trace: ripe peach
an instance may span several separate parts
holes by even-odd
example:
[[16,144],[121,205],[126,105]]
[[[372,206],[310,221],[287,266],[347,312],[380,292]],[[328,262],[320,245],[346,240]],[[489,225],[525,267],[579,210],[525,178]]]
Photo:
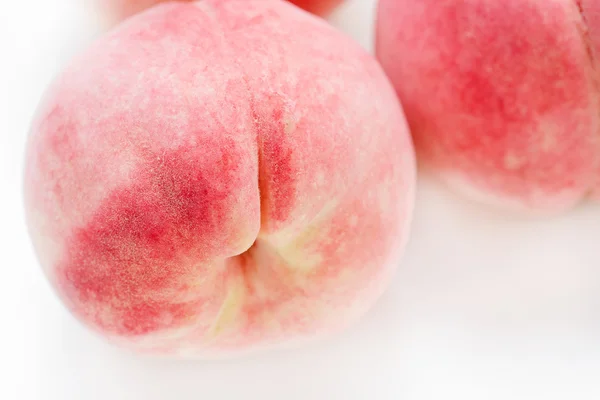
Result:
[[382,0],[378,9],[377,55],[395,87],[404,107],[420,159],[451,184],[484,201],[521,209],[552,212],[568,208],[598,186],[600,161],[597,46],[600,42],[600,1],[596,0],[516,0],[494,1],[483,0],[449,1],[427,0]]
[[357,319],[374,303],[389,281],[407,237],[415,185],[413,149],[406,122],[394,91],[377,62],[343,34],[285,2],[254,0],[207,1],[161,5],[135,17],[100,39],[62,73],[51,87],[36,116],[28,144],[25,183],[27,217],[34,246],[46,274],[65,304],[80,320],[118,344],[149,353],[208,356],[279,345],[336,332]]
[[[97,0],[113,15],[114,19],[119,20],[129,17],[150,7],[170,0]],[[344,0],[286,0],[306,10],[315,14],[324,16],[330,13],[338,5]],[[197,1],[199,0],[178,0],[183,2]],[[220,0],[224,2],[229,0]],[[276,0],[280,1],[284,0]]]

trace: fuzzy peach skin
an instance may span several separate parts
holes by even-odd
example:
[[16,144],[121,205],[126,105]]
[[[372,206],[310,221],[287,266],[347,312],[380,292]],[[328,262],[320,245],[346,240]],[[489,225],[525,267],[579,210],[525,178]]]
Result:
[[26,211],[32,239],[43,268],[63,301],[76,317],[117,344],[152,354],[210,357],[284,345],[338,332],[364,314],[382,293],[394,272],[408,234],[415,181],[414,153],[407,125],[395,93],[377,62],[358,45],[317,18],[279,0],[206,0],[195,3],[164,4],[138,15],[103,37],[66,69],[52,85],[37,114],[28,143],[25,177]]
[[[170,0],[94,0],[101,4],[111,15],[113,20],[122,20],[157,4],[165,2]],[[318,15],[325,16],[332,12],[334,8],[341,4],[343,0],[286,0],[308,11]],[[192,0],[178,0],[185,2],[189,2]],[[220,0],[223,1],[230,1],[228,0]]]
[[570,207],[599,186],[600,138],[598,91],[598,52],[600,41],[600,0],[443,0],[381,0],[378,12],[376,53],[386,72],[391,79],[404,106],[420,160],[452,185],[483,201],[511,208],[546,213],[559,211]]

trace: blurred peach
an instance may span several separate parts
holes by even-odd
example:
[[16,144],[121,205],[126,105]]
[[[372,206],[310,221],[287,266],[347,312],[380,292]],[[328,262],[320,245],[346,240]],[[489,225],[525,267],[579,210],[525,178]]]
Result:
[[[164,0],[97,0],[101,6],[110,16],[110,20],[115,21],[119,21],[160,3],[167,2]],[[341,4],[343,0],[286,0],[308,11],[318,15],[325,16],[331,12],[337,5]],[[178,0],[184,2],[190,2],[194,0]],[[286,1],[284,0],[263,0],[266,1]],[[229,0],[220,0],[224,2]]]

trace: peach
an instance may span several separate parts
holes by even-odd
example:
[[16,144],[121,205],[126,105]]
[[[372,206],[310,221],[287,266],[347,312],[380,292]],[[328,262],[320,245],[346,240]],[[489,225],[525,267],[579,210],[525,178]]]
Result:
[[407,123],[392,87],[376,60],[340,32],[285,2],[254,0],[208,1],[164,4],[136,16],[98,40],[62,72],[49,89],[35,117],[28,143],[24,181],[28,225],[34,246],[47,277],[68,309],[82,322],[115,344],[151,354],[209,357],[279,346],[332,334],[352,324],[371,307],[390,281],[407,237],[411,217],[415,179],[414,154]]
[[[95,0],[101,3],[106,10],[113,16],[113,19],[120,20],[124,19],[144,10],[160,3],[166,2],[170,0]],[[306,10],[315,14],[324,16],[330,13],[334,8],[340,4],[344,0],[286,0]],[[180,1],[189,2],[194,0],[178,0]],[[228,0],[220,0],[223,1],[230,1]]]
[[515,209],[547,213],[568,209],[599,186],[600,159],[597,49],[600,42],[600,0],[510,0],[500,1],[478,0],[420,0],[381,0],[378,12],[376,53],[385,71],[391,79],[404,107],[420,161],[452,186],[481,201]]

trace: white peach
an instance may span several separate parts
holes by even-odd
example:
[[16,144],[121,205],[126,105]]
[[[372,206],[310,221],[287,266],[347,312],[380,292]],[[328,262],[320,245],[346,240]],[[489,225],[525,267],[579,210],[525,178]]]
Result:
[[81,321],[117,343],[149,353],[206,356],[231,353],[321,336],[343,329],[369,309],[388,284],[406,240],[411,217],[415,179],[414,154],[405,119],[394,92],[378,63],[356,44],[323,22],[282,1],[206,0],[201,2],[164,4],[135,17],[100,39],[60,75],[47,95],[35,121],[28,146],[25,182],[27,216],[36,251],[49,279],[66,305]]

